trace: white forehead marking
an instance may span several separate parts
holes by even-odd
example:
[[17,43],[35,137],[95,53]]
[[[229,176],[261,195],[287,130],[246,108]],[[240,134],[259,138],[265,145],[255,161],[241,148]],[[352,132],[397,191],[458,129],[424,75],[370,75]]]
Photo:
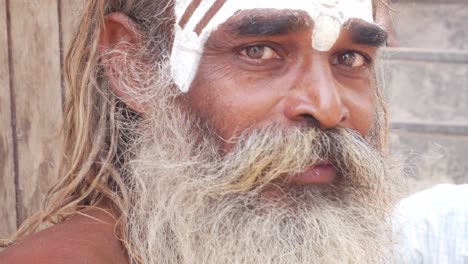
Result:
[[233,16],[239,10],[261,9],[298,10],[306,11],[315,23],[312,36],[313,36],[312,43],[313,48],[319,51],[327,51],[334,45],[340,34],[342,27],[349,19],[356,18],[373,23],[372,5],[371,0],[228,0],[212,19],[199,35],[194,32],[195,28],[216,0],[201,0],[200,4],[186,25],[183,29],[178,24],[191,2],[197,0],[176,0],[175,11],[176,16],[175,35],[174,43],[171,56],[171,62],[173,77],[180,90],[184,92],[188,91],[197,71],[206,41],[214,30]]

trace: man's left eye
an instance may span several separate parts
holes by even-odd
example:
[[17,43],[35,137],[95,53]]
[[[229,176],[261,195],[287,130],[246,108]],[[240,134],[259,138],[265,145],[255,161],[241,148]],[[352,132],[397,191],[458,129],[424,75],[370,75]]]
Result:
[[335,56],[332,62],[333,65],[341,65],[352,68],[357,68],[365,66],[370,63],[368,58],[358,52],[354,51],[348,51],[346,52],[338,54],[336,57]]
[[279,59],[280,57],[276,52],[276,51],[269,47],[264,45],[256,45],[254,46],[250,46],[242,49],[240,53],[241,55],[253,60],[262,60]]

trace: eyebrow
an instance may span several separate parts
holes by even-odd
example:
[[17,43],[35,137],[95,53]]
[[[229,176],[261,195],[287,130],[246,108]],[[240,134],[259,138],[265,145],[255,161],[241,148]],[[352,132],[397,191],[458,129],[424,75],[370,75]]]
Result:
[[[295,32],[311,26],[311,21],[308,15],[295,11],[285,13],[279,13],[272,15],[271,14],[267,15],[263,12],[254,12],[241,17],[238,21],[227,23],[227,28],[232,33],[240,37],[245,36],[268,36],[283,35]],[[351,35],[351,41],[355,44],[359,44],[374,47],[379,47],[386,44],[388,37],[387,31],[377,25],[358,20],[352,20],[345,24],[343,28],[349,31]]]
[[351,41],[356,44],[366,45],[373,47],[378,47],[382,46],[386,44],[388,38],[388,34],[386,30],[377,25],[359,21],[351,21],[346,24],[344,28],[350,31],[351,37]]
[[291,12],[286,13],[270,15],[272,14],[267,15],[263,12],[256,12],[243,16],[239,21],[228,23],[228,30],[238,36],[268,36],[283,35],[301,30],[310,26],[311,22],[309,18],[299,12]]

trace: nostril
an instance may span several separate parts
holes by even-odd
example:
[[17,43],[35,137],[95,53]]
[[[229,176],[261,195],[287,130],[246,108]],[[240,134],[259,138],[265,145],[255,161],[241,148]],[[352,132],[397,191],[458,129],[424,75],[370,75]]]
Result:
[[310,114],[301,114],[299,117],[301,121],[305,123],[308,126],[318,127],[320,126],[320,122],[313,116]]

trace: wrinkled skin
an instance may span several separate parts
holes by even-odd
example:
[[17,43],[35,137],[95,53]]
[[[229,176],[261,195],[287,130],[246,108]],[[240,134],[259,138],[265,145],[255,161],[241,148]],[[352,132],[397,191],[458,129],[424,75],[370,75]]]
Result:
[[[256,36],[240,37],[227,30],[228,24],[222,26],[209,37],[196,77],[189,91],[180,98],[186,109],[193,112],[212,127],[215,133],[225,140],[221,148],[228,152],[233,146],[230,140],[246,129],[254,127],[261,127],[274,123],[286,126],[317,126],[324,130],[339,127],[345,127],[356,131],[364,137],[369,133],[373,122],[375,106],[375,92],[373,87],[371,66],[375,58],[378,46],[353,43],[352,32],[345,30],[330,51],[319,52],[311,48],[311,29],[313,21],[307,26],[296,31],[269,36]],[[90,263],[124,263],[128,261],[118,241],[113,236],[113,218],[99,212],[91,211],[87,213],[103,221],[90,223],[89,217],[77,216],[53,228],[34,235],[1,253],[0,263],[81,263],[86,259]],[[135,30],[124,15],[108,15],[107,28],[101,37],[100,44],[104,50],[112,48],[121,41],[136,41]],[[138,110],[138,106],[134,106],[129,102],[130,106]],[[115,86],[117,95],[119,87]],[[84,241],[95,241],[90,244]],[[239,16],[232,20],[243,18]]]
[[[310,126],[318,126],[323,129],[342,127],[353,129],[363,136],[368,134],[373,120],[374,100],[375,91],[371,84],[372,75],[371,67],[376,55],[377,47],[353,43],[350,30],[343,30],[342,34],[331,50],[323,53],[312,49],[311,37],[313,24],[289,33],[270,36],[250,36],[240,37],[228,30],[229,24],[233,24],[247,16],[250,12],[245,12],[227,22],[211,35],[205,46],[205,52],[194,81],[189,91],[184,97],[185,101],[196,114],[209,121],[222,138],[228,140],[251,126],[260,127],[273,123],[289,126],[305,125]],[[275,15],[273,11],[268,10],[260,15]]]

